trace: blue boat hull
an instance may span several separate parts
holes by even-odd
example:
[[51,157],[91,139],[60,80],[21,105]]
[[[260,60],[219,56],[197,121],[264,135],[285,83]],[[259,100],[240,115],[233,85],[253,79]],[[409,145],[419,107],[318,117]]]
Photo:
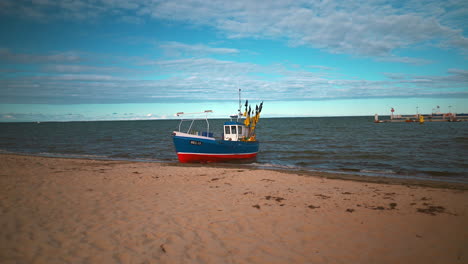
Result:
[[237,141],[215,140],[212,138],[195,137],[174,135],[173,139],[177,154],[180,162],[184,163],[187,162],[219,162],[237,160],[252,159],[256,157],[259,149],[259,141],[254,141],[250,142],[246,141]]

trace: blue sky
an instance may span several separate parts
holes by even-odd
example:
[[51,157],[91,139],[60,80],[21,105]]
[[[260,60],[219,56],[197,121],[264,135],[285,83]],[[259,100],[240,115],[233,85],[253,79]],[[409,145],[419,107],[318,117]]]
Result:
[[242,97],[254,103],[264,102],[263,116],[324,116],[389,114],[391,106],[400,114],[411,114],[416,112],[429,113],[439,105],[442,112],[468,112],[468,1],[249,1],[159,1],[79,0],[75,1],[41,0],[26,1],[4,0],[0,3],[0,121],[59,121],[173,118],[175,112],[214,110],[214,117],[224,117],[237,111],[237,89],[242,89]]

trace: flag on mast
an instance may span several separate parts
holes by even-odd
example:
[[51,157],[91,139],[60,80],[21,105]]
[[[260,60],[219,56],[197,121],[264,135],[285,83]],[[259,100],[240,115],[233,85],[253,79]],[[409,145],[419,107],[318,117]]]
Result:
[[247,112],[248,108],[247,110],[248,104],[248,100],[246,100],[245,107],[244,117],[245,116],[247,116]]

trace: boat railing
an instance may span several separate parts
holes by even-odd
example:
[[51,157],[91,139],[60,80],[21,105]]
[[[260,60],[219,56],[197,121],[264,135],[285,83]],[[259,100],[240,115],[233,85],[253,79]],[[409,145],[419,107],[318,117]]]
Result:
[[178,131],[181,132],[182,123],[185,122],[190,121],[190,123],[189,128],[188,128],[186,133],[190,134],[194,133],[192,132],[192,128],[193,126],[195,121],[198,121],[205,120],[206,124],[206,131],[202,131],[201,135],[200,136],[212,137],[213,133],[210,133],[210,127],[208,119],[208,114],[214,112],[211,110],[206,110],[203,112],[190,113],[178,112],[176,115],[179,117],[183,115],[194,115],[205,114],[205,118],[199,118],[181,119],[180,121]]

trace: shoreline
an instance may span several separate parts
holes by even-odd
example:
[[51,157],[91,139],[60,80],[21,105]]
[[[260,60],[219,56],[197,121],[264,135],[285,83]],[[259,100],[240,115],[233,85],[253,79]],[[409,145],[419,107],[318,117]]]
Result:
[[326,172],[295,169],[287,170],[289,169],[265,168],[260,168],[242,165],[243,164],[224,164],[220,163],[200,164],[180,163],[174,162],[176,163],[161,163],[166,166],[183,167],[195,167],[218,168],[234,169],[241,168],[251,170],[265,170],[294,175],[313,177],[319,178],[340,180],[367,183],[371,183],[395,185],[404,185],[447,189],[464,190],[468,190],[468,183],[456,182],[446,182],[438,179],[430,180],[426,179],[408,178],[387,177],[381,176],[367,176],[351,173],[342,173]]
[[413,177],[403,178],[405,177],[375,176],[366,176],[358,173],[348,172],[332,172],[316,171],[301,169],[286,169],[271,167],[252,166],[251,164],[233,163],[207,163],[203,164],[197,163],[180,163],[177,161],[172,162],[140,159],[134,160],[105,157],[100,158],[96,157],[64,156],[64,154],[56,154],[46,155],[21,153],[5,152],[0,154],[0,156],[7,155],[34,157],[38,157],[56,159],[67,159],[78,160],[103,161],[139,163],[150,163],[160,164],[165,166],[184,167],[195,167],[218,168],[234,169],[239,168],[251,170],[267,170],[279,172],[296,175],[306,175],[311,177],[315,177],[333,179],[355,181],[359,182],[376,183],[399,185],[408,185],[425,187],[440,188],[463,190],[468,190],[468,183],[449,181],[445,181],[439,178],[431,179]]
[[468,191],[462,188],[452,189],[439,185],[434,187],[392,182],[384,183],[337,179],[332,176],[236,167],[231,168],[208,165],[147,163],[141,162],[95,160],[0,154],[0,223],[2,227],[0,257],[2,263],[289,263],[468,263]]

